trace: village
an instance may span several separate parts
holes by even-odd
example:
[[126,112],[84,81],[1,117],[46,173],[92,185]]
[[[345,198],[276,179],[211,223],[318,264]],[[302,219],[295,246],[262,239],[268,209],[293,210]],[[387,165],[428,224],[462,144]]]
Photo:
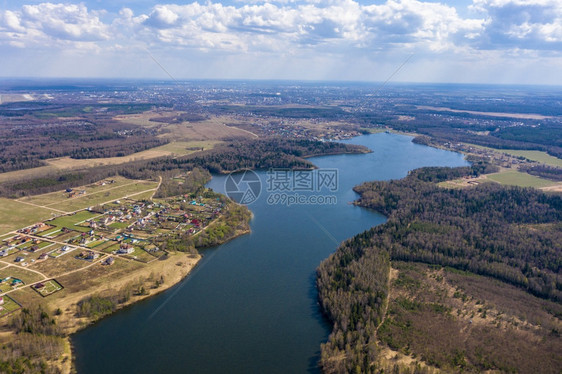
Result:
[[[92,267],[110,268],[119,261],[145,266],[167,255],[167,251],[159,246],[166,238],[182,235],[195,236],[220,216],[225,206],[225,202],[212,192],[207,192],[203,196],[185,195],[156,200],[127,198],[119,199],[68,214],[62,214],[54,218],[22,228],[0,237],[0,318],[8,315],[25,305],[12,294],[27,287],[42,297],[46,297],[64,289],[68,285],[59,279],[75,279],[84,269],[92,273]],[[66,194],[67,198],[74,197],[73,191],[60,192]],[[133,270],[139,267],[129,265]]]

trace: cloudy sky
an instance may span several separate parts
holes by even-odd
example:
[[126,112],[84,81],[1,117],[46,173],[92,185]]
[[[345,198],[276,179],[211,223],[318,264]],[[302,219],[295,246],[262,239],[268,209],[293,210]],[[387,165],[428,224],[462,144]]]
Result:
[[395,81],[431,82],[553,84],[562,85],[562,0],[456,0],[447,2],[410,0],[226,0],[159,2],[144,0],[57,2],[0,0],[0,77],[86,77],[169,78],[158,63],[175,78],[351,80],[356,81],[385,81],[405,62],[409,61],[391,78]]

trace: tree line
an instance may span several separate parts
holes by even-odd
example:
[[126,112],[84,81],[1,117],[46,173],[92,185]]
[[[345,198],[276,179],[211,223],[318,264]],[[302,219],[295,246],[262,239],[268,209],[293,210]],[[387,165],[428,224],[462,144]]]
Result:
[[15,331],[14,338],[4,344],[0,350],[0,372],[9,374],[30,373],[40,373],[53,374],[62,372],[54,362],[59,359],[64,353],[65,346],[62,333],[54,318],[47,310],[40,306],[32,308],[25,308],[14,316],[9,323],[9,327]]
[[80,170],[66,171],[29,179],[23,177],[0,184],[0,196],[7,197],[15,197],[45,193],[78,186],[94,182],[111,176],[118,175],[133,179],[154,179],[159,175],[181,173],[197,168],[213,173],[226,173],[242,169],[297,168],[314,168],[313,164],[304,157],[344,153],[363,153],[369,151],[365,147],[341,143],[273,138],[257,140],[240,140],[205,151],[181,157],[163,157],[150,160],[141,160],[119,165],[106,165]]
[[147,109],[147,105],[97,105],[89,106],[85,105],[28,103],[29,109],[21,110],[11,110],[10,104],[4,105],[0,109],[0,172],[4,172],[25,169],[45,165],[44,160],[59,157],[69,157],[79,159],[113,157],[121,157],[165,144],[166,140],[157,137],[154,130],[113,120],[113,115],[135,113]]
[[366,231],[343,243],[333,255],[319,266],[317,276],[320,302],[324,311],[333,324],[333,330],[328,342],[322,346],[321,364],[325,372],[335,373],[376,371],[375,331],[382,318],[388,286],[389,261],[396,260],[441,265],[492,277],[517,286],[532,294],[558,302],[562,301],[562,283],[560,275],[562,268],[562,197],[555,195],[549,195],[533,189],[486,184],[464,189],[447,189],[437,186],[436,182],[456,178],[461,174],[473,172],[472,168],[424,168],[413,171],[407,178],[385,182],[368,182],[354,188],[360,195],[357,205],[374,209],[389,217],[386,223]]

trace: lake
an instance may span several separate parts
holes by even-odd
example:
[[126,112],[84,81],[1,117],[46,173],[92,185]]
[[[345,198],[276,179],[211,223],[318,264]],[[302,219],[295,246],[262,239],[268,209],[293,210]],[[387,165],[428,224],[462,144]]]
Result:
[[[354,138],[345,142],[368,146],[373,152],[368,154],[315,157],[309,160],[336,179],[336,185],[312,186],[313,191],[298,191],[310,203],[310,197],[321,197],[323,204],[281,204],[280,193],[295,194],[295,185],[288,191],[281,191],[278,177],[298,177],[290,171],[275,176],[264,171],[258,172],[262,186],[259,198],[249,206],[254,215],[251,224],[252,233],[213,249],[203,251],[204,257],[191,274],[178,285],[154,297],[126,308],[74,335],[72,341],[74,346],[78,373],[291,373],[316,372],[321,343],[327,340],[331,327],[320,312],[315,285],[315,268],[336,249],[339,242],[385,221],[385,217],[375,212],[348,204],[357,198],[351,187],[366,181],[396,179],[406,176],[409,170],[425,166],[463,166],[468,164],[460,154],[414,144],[409,136],[381,133]],[[226,176],[214,176],[207,186],[224,193]],[[297,186],[304,188],[307,176]],[[319,177],[316,170],[312,177]]]

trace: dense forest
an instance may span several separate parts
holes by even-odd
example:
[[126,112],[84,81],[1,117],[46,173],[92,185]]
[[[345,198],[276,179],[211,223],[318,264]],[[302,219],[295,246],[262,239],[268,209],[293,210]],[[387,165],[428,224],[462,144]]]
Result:
[[60,105],[35,102],[25,104],[25,108],[21,108],[21,103],[5,104],[0,108],[0,172],[4,172],[40,166],[44,164],[43,160],[67,156],[79,159],[123,156],[165,144],[167,141],[157,137],[153,130],[112,120],[115,115],[137,113],[149,109],[150,105],[142,104],[118,105],[105,104],[79,105],[68,104]]
[[314,168],[313,164],[303,158],[313,156],[348,153],[365,153],[369,150],[362,146],[332,142],[324,142],[308,140],[272,138],[262,140],[234,142],[215,151],[189,158],[189,161],[195,165],[205,168],[212,172],[224,173],[242,169],[297,168]]
[[271,138],[262,140],[250,141],[238,141],[209,150],[178,158],[166,157],[149,160],[134,161],[123,165],[111,165],[88,168],[87,170],[79,170],[67,171],[56,174],[29,179],[13,180],[0,185],[0,196],[7,197],[13,197],[44,193],[91,183],[118,174],[128,178],[137,179],[147,179],[154,178],[158,175],[189,171],[196,167],[215,173],[225,173],[247,168],[254,169],[283,168],[312,168],[313,164],[304,157],[343,153],[361,153],[368,152],[367,148],[361,146],[331,142]]
[[289,107],[285,108],[261,106],[236,106],[231,105],[227,106],[218,106],[212,110],[218,114],[244,114],[256,116],[270,117],[287,118],[310,119],[316,119],[320,118],[330,120],[337,120],[351,117],[349,115],[349,114],[340,108],[335,106],[315,107]]
[[447,117],[441,113],[437,115],[413,110],[404,112],[404,114],[415,115],[416,121],[401,121],[396,119],[376,120],[399,131],[412,132],[428,136],[434,141],[456,143],[460,142],[480,145],[493,148],[504,149],[538,150],[546,152],[555,157],[562,158],[562,130],[559,120],[553,119],[545,119],[539,124],[532,120],[519,120],[491,118],[484,116],[469,115],[465,113],[447,113]]
[[46,310],[39,306],[31,309],[24,308],[21,313],[15,315],[10,322],[10,326],[16,333],[13,339],[8,343],[3,345],[0,351],[0,372],[8,374],[27,373],[38,373],[53,374],[61,372],[59,368],[49,362],[58,359],[64,354],[65,346],[60,329],[57,324],[54,317]]
[[361,196],[356,204],[374,209],[387,215],[388,221],[347,241],[327,260],[319,267],[317,280],[321,304],[334,326],[329,342],[323,346],[321,364],[326,372],[373,372],[375,331],[382,318],[388,286],[389,261],[417,262],[444,266],[492,277],[521,288],[534,295],[558,302],[562,302],[562,284],[560,276],[562,269],[562,197],[555,195],[547,195],[537,190],[488,184],[464,189],[447,189],[436,186],[436,182],[458,177],[459,169],[472,174],[471,168],[424,168],[412,172],[404,179],[385,182],[369,182],[355,188]]
[[562,181],[562,168],[553,166],[541,165],[535,165],[531,166],[529,165],[525,165],[520,168],[520,171],[523,171],[529,174],[548,179],[558,181]]
[[159,198],[163,198],[188,194],[193,195],[194,198],[199,195],[204,191],[206,183],[210,181],[212,175],[206,170],[195,167],[190,171],[187,174],[182,180],[182,184],[174,180],[174,173],[168,172],[162,175],[162,182],[154,197]]

